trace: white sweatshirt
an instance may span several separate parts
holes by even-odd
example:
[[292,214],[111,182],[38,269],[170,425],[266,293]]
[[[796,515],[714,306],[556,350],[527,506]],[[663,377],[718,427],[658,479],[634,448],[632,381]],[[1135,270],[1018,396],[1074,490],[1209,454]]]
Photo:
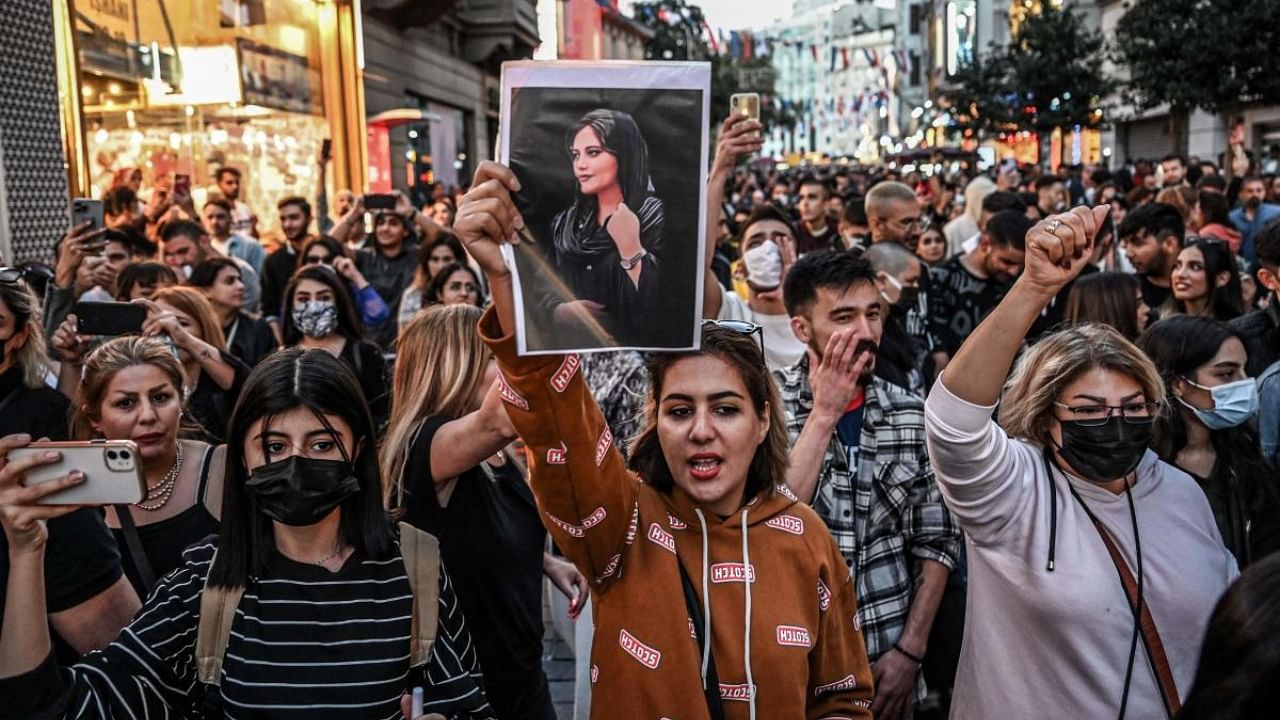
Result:
[[[969,404],[949,392],[940,380],[925,404],[928,452],[945,501],[965,532],[968,552],[969,591],[963,646],[952,705],[951,720],[1038,719],[1049,717],[1114,718],[1119,709],[1134,622],[1119,576],[1095,527],[1068,489],[1069,481],[1114,538],[1136,577],[1137,557],[1128,499],[1054,469],[1058,523],[1054,571],[1048,572],[1051,493],[1039,445],[1011,438],[991,419],[993,408]],[[1166,651],[1180,696],[1186,697],[1195,673],[1204,632],[1216,601],[1238,573],[1235,561],[1223,545],[1206,498],[1195,482],[1148,451],[1138,468],[1132,491],[1142,552],[1145,597]],[[1167,716],[1140,637],[1126,716],[1129,720],[1163,719]]]

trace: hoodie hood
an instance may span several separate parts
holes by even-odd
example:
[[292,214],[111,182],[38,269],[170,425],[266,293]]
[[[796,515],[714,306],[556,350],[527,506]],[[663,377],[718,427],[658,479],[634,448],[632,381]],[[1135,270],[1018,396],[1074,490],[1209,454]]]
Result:
[[[706,519],[709,527],[721,526],[727,529],[741,528],[743,521],[743,511],[746,511],[746,523],[748,527],[762,524],[783,513],[797,503],[798,499],[786,484],[777,484],[772,493],[761,492],[727,518],[722,520],[703,508],[702,513]],[[692,527],[698,527],[698,507],[685,492],[676,485],[670,493],[664,495],[671,515]]]

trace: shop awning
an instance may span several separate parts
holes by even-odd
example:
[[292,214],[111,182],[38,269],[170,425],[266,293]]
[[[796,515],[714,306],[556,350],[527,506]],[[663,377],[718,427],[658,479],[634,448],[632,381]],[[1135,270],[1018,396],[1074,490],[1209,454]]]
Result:
[[380,126],[386,128],[391,128],[406,124],[426,122],[437,123],[443,122],[443,118],[437,114],[414,108],[399,108],[378,113],[368,118],[366,123],[370,126]]

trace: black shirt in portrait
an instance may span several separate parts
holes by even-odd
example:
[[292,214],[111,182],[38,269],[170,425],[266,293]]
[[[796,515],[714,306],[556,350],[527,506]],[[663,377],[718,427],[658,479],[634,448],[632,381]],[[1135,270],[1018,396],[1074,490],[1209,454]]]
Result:
[[953,356],[963,342],[989,313],[997,306],[1013,283],[978,277],[969,271],[960,260],[962,256],[958,255],[930,270],[930,325],[942,343],[944,350]]

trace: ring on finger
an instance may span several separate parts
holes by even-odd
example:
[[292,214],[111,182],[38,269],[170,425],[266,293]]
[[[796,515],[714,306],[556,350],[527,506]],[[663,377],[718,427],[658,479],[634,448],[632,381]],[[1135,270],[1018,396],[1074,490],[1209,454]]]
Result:
[[1051,218],[1047,223],[1046,230],[1051,234],[1056,234],[1056,230],[1062,225],[1062,220],[1055,218]]

